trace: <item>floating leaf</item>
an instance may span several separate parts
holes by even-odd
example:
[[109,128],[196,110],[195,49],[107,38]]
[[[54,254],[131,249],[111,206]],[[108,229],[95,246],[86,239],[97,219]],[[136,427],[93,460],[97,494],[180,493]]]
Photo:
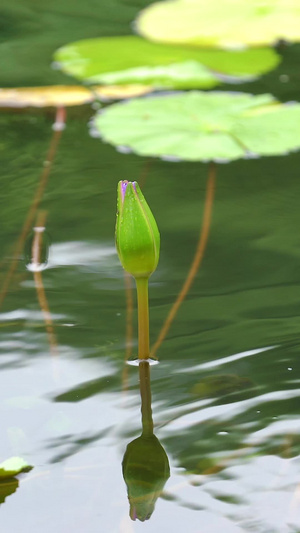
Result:
[[193,161],[200,160],[230,161],[243,157],[257,157],[261,155],[281,155],[300,148],[300,104],[281,104],[268,94],[254,96],[250,94],[217,92],[208,93],[193,91],[194,92],[176,94],[132,100],[128,102],[115,104],[96,115],[94,125],[104,140],[118,146],[129,148],[139,155],[160,157]]
[[185,89],[190,88],[210,88],[214,87],[220,83],[217,77],[203,65],[196,61],[187,61],[180,63],[176,63],[164,66],[148,67],[147,66],[114,73],[107,74],[102,76],[102,83],[108,83],[113,82],[118,84],[127,83],[134,81],[152,85],[158,89],[163,88]]
[[31,470],[33,468],[28,463],[21,458],[19,457],[13,457],[5,461],[0,464],[0,481],[2,482],[3,480],[11,478],[21,473],[22,472],[27,472]]
[[233,76],[241,78],[254,77],[274,68],[280,60],[279,56],[271,49],[267,49],[233,52],[194,49],[180,46],[164,45],[149,42],[136,36],[125,36],[83,40],[73,43],[59,49],[54,56],[60,67],[64,72],[88,83],[117,84],[141,83],[159,88],[210,88],[215,86],[223,80],[224,76]]
[[272,44],[281,39],[300,42],[300,5],[299,0],[263,0],[254,0],[248,1],[240,0],[174,0],[154,3],[141,12],[137,20],[138,31],[145,37],[151,40],[161,42],[202,46],[228,48],[234,48],[244,46],[262,46]]
[[97,98],[106,100],[109,99],[122,99],[141,95],[151,91],[152,87],[146,87],[139,85],[123,86],[99,87],[87,88],[79,86],[59,86],[30,87],[16,88],[0,89],[0,107],[22,108],[27,107],[35,107],[42,108],[46,107],[77,106],[92,102]]

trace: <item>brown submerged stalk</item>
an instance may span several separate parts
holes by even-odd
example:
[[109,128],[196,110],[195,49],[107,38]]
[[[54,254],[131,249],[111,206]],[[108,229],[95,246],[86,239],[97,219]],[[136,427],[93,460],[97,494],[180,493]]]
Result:
[[45,190],[56,153],[59,141],[65,124],[66,116],[66,112],[64,107],[58,107],[56,113],[55,122],[53,126],[54,132],[52,136],[48,152],[44,164],[44,168],[41,174],[38,186],[25,220],[20,234],[16,242],[11,263],[3,282],[0,292],[0,308],[1,308],[17,266],[18,261],[23,249],[26,238],[32,227],[34,220]]
[[164,323],[157,339],[151,350],[151,357],[156,358],[157,351],[165,338],[176,315],[181,305],[189,291],[203,259],[208,240],[209,233],[211,224],[212,210],[215,191],[216,175],[216,167],[215,163],[210,163],[206,190],[206,194],[203,218],[203,221],[195,254],[189,271],[185,281]]
[[33,273],[33,275],[39,303],[43,316],[51,352],[53,356],[58,354],[57,346],[52,319],[42,279],[42,272],[37,268],[41,261],[41,253],[43,242],[43,234],[45,226],[46,217],[46,213],[43,211],[38,214],[36,225],[33,232],[35,233],[32,245],[32,264],[37,266]]

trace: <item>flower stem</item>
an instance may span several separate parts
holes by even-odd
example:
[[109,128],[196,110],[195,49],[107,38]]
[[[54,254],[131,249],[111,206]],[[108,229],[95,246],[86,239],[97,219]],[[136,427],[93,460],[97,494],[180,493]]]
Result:
[[148,278],[136,278],[137,295],[138,303],[138,359],[148,359],[150,355],[149,342],[149,313],[148,290]]

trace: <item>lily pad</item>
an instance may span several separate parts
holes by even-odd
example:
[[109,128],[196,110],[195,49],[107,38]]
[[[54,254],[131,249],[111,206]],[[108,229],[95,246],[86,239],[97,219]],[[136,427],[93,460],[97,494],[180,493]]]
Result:
[[21,473],[30,471],[33,467],[29,465],[26,461],[19,457],[13,457],[5,461],[0,464],[0,483],[6,479],[12,478],[17,475]]
[[152,91],[152,87],[147,87],[140,85],[114,86],[86,88],[79,86],[58,85],[56,86],[30,87],[10,88],[0,89],[0,108],[14,108],[35,107],[42,108],[46,107],[75,106],[86,104],[94,101],[99,98],[100,100],[119,99],[142,95]]
[[141,12],[137,20],[137,29],[144,37],[157,42],[188,44],[194,46],[202,46],[226,48],[237,48],[245,46],[261,46],[273,44],[280,39],[296,42],[300,41],[300,0],[253,0],[249,1],[241,0],[183,0],[169,0],[167,1],[154,3]]
[[57,64],[64,72],[88,83],[99,83],[104,85],[140,84],[151,85],[157,88],[179,88],[183,89],[198,88],[212,88],[224,80],[224,76],[237,77],[236,81],[241,81],[258,76],[274,68],[280,61],[280,56],[270,49],[249,50],[236,52],[230,52],[194,49],[187,47],[152,43],[136,36],[125,36],[83,40],[69,44],[59,49],[54,56]]
[[258,157],[262,155],[282,155],[300,148],[300,104],[281,104],[271,95],[267,94],[256,96],[244,93],[235,93],[190,91],[192,92],[137,99],[124,103],[114,104],[96,115],[94,124],[103,140],[141,155],[193,161],[217,161],[224,162],[241,158]]

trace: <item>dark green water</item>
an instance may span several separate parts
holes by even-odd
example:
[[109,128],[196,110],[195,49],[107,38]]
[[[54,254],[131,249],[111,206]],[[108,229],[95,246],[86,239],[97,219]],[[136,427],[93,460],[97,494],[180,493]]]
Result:
[[[212,224],[205,256],[195,282],[158,353],[160,363],[151,368],[154,430],[168,454],[171,476],[149,522],[131,522],[121,463],[127,444],[141,433],[140,402],[137,367],[128,367],[128,390],[124,392],[126,305],[123,274],[113,245],[117,180],[145,180],[143,190],[156,217],[161,233],[162,246],[159,267],[151,279],[151,338],[154,342],[189,270],[202,223],[208,167],[203,164],[171,163],[122,154],[89,135],[87,124],[94,111],[90,107],[70,109],[41,207],[47,211],[46,227],[52,241],[48,266],[41,274],[54,325],[58,354],[52,355],[31,272],[26,271],[24,257],[19,257],[18,266],[0,312],[0,411],[1,421],[0,460],[19,454],[35,467],[20,479],[19,489],[1,504],[0,522],[3,533],[134,532],[216,532],[294,533],[300,531],[299,491],[300,473],[299,405],[300,295],[300,183],[299,178],[300,154],[218,165]],[[56,47],[78,38],[127,33],[136,11],[148,2],[66,2],[38,3],[27,0],[15,8],[7,1],[1,9],[6,18],[0,48],[2,87],[73,82],[50,68],[51,56]],[[2,112],[1,116],[1,191],[0,204],[1,284],[11,263],[12,251],[36,190],[52,133],[53,111]],[[290,46],[282,51],[284,58],[280,68],[257,82],[237,89],[256,93],[271,92],[282,100],[299,100],[299,46]]]

